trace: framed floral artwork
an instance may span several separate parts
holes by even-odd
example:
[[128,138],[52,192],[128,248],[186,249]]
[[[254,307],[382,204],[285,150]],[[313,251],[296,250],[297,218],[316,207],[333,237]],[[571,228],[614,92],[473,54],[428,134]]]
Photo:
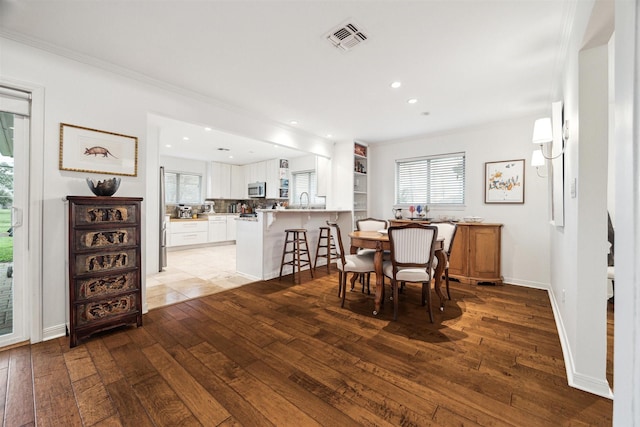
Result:
[[497,204],[501,203],[510,204],[524,204],[524,169],[525,159],[518,160],[514,160],[491,162],[485,162],[485,203],[490,204]]

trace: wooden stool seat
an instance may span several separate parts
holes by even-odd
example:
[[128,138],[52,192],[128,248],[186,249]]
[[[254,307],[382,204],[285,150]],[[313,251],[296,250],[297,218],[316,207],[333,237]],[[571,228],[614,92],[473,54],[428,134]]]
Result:
[[[304,228],[298,228],[294,229],[285,229],[285,238],[279,275],[279,279],[281,279],[284,265],[292,265],[292,272],[294,283],[296,282],[296,265],[299,278],[302,267],[308,266],[312,277],[313,277],[313,271],[309,251],[306,233],[308,231]],[[289,261],[285,261],[286,255],[291,255],[291,259]]]
[[[323,226],[319,227],[320,233],[318,239],[315,258],[314,261],[314,271],[317,267],[318,258],[326,258],[327,260],[326,266],[328,274],[330,271],[330,264],[333,257],[334,260],[338,258],[335,243],[330,231],[330,227]],[[320,249],[324,249],[324,253],[320,253]]]

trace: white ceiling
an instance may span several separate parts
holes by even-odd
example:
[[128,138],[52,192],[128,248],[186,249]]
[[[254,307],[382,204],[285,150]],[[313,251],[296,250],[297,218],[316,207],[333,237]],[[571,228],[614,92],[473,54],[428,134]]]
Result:
[[202,125],[193,124],[155,115],[150,115],[150,123],[160,128],[159,142],[160,141],[159,151],[161,155],[200,160],[206,160],[238,165],[243,165],[275,158],[283,158],[290,159],[308,154],[307,153],[241,136],[206,127]]
[[[138,1],[0,0],[0,35],[98,65],[106,63],[173,86],[287,126],[295,119],[299,130],[335,141],[359,140],[372,143],[449,130],[531,114],[549,112],[561,70],[575,0],[286,1]],[[367,34],[369,40],[346,52],[333,47],[326,37],[333,28],[351,21]],[[401,80],[402,87],[393,90],[389,84]],[[417,98],[417,104],[407,104],[408,98]]]

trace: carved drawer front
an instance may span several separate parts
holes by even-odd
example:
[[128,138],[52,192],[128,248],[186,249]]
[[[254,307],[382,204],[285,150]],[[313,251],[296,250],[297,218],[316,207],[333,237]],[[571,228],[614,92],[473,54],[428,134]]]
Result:
[[94,273],[108,271],[119,270],[133,267],[137,267],[136,252],[136,248],[117,251],[99,252],[84,254],[76,254],[75,259],[75,270],[76,274]]
[[107,249],[116,247],[137,246],[137,236],[136,229],[131,227],[121,227],[123,228],[98,230],[75,230],[74,235],[74,245],[76,250],[95,249]]
[[84,279],[80,279],[76,281],[76,300],[83,300],[96,297],[106,297],[113,294],[136,290],[139,286],[139,283],[137,271],[99,277],[95,277]]
[[139,301],[136,293],[132,293],[112,298],[106,298],[99,301],[80,303],[75,306],[76,325],[81,326],[89,323],[103,320],[126,314],[135,313],[139,311]]
[[136,213],[137,206],[124,204],[122,205],[100,205],[75,205],[73,214],[76,225],[92,225],[110,223],[135,224],[137,217]]

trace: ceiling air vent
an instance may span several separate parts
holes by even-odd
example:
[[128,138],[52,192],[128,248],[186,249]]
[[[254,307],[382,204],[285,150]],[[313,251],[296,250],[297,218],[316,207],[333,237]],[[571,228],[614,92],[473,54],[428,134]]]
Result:
[[367,36],[352,23],[349,23],[331,31],[331,32],[327,37],[334,46],[343,50],[347,51],[367,40]]

